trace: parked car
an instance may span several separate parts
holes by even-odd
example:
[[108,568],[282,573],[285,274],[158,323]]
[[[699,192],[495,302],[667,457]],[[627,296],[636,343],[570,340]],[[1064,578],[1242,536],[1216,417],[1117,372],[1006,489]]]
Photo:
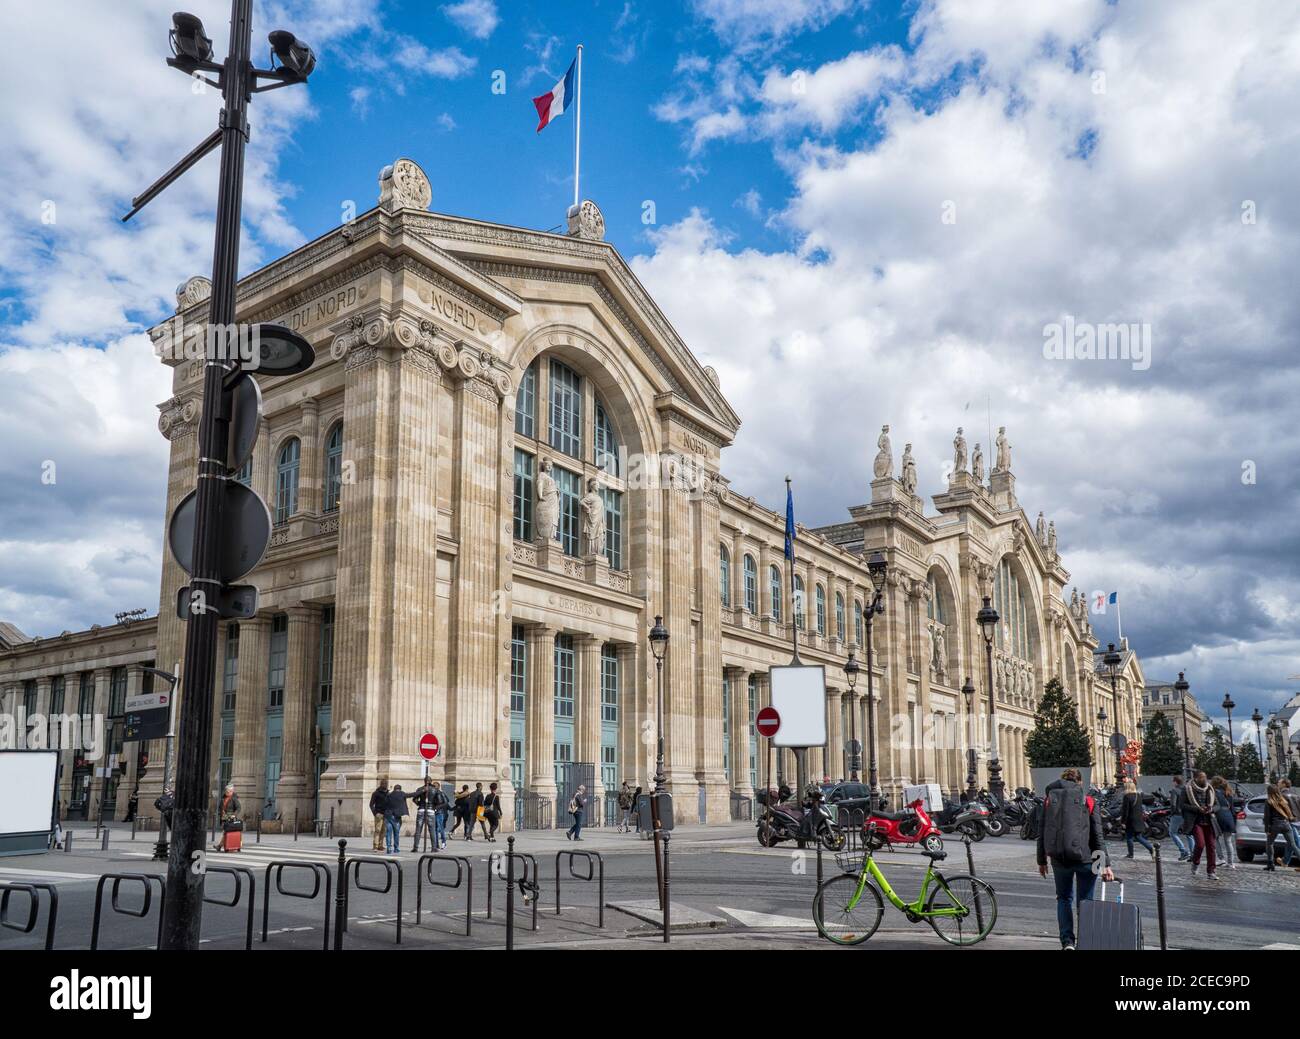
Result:
[[860,782],[844,782],[836,784],[824,784],[822,788],[825,802],[837,824],[843,826],[852,825],[855,821],[859,826],[870,813],[870,785]]
[[[1236,813],[1236,844],[1238,855],[1242,862],[1249,863],[1258,855],[1265,855],[1268,840],[1263,828],[1263,815],[1264,797],[1253,797],[1246,800],[1243,806]],[[1276,854],[1285,849],[1285,838],[1276,834],[1272,839]]]

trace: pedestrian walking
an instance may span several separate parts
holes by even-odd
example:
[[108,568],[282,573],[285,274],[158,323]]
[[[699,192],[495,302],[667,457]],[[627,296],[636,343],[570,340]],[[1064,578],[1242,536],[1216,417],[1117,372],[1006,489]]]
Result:
[[385,851],[386,827],[386,815],[389,793],[387,777],[381,777],[377,788],[373,791],[369,801],[369,809],[372,813],[373,821],[373,837],[372,848],[376,853]]
[[481,782],[475,784],[475,790],[467,792],[464,802],[465,812],[465,839],[473,841],[474,837],[474,829],[476,825],[483,825],[485,838],[487,833],[482,814],[484,801],[484,796]]
[[566,837],[571,840],[578,841],[582,840],[581,831],[584,821],[587,801],[585,785],[579,785],[568,805],[568,810],[573,819],[573,823],[566,833]]
[[498,791],[498,784],[494,782],[490,784],[488,793],[484,795],[483,806],[483,817],[490,826],[490,830],[486,832],[486,839],[490,842],[495,842],[501,816],[501,803]]
[[1277,785],[1268,784],[1263,813],[1263,825],[1268,841],[1266,870],[1275,871],[1276,861],[1273,849],[1273,837],[1282,836],[1286,843],[1286,849],[1281,864],[1285,867],[1289,867],[1298,850],[1292,824],[1294,820],[1289,804]]
[[1076,946],[1073,903],[1076,894],[1078,903],[1091,899],[1097,876],[1093,869],[1094,857],[1105,864],[1100,875],[1104,881],[1114,880],[1093,798],[1083,791],[1079,769],[1066,768],[1058,779],[1047,787],[1043,810],[1043,824],[1037,839],[1037,861],[1040,875],[1046,877],[1050,862],[1055,883],[1059,937],[1063,950],[1074,950]]
[[437,840],[434,834],[434,815],[433,800],[434,786],[427,773],[422,785],[410,799],[416,806],[416,821],[414,841],[412,851],[418,853],[422,835],[428,835],[428,841],[432,843],[436,851],[437,845]]
[[400,784],[395,784],[388,796],[385,815],[386,827],[386,854],[400,854],[400,836],[403,818],[409,814],[407,799],[409,795],[404,792]]
[[1139,793],[1136,784],[1131,780],[1125,780],[1123,787],[1123,795],[1120,811],[1120,817],[1123,825],[1127,849],[1126,859],[1134,859],[1134,841],[1143,846],[1154,859],[1154,848],[1146,836],[1147,827]]
[[1195,843],[1190,862],[1192,875],[1197,872],[1203,853],[1206,861],[1206,877],[1214,880],[1216,873],[1216,847],[1217,825],[1215,813],[1217,797],[1203,770],[1193,773],[1192,781],[1186,785],[1183,810],[1184,832],[1189,833]]
[[[1170,836],[1179,851],[1179,862],[1187,861],[1191,857],[1192,843],[1187,832],[1183,828],[1183,806],[1186,799],[1186,790],[1183,777],[1175,775],[1172,780],[1174,789],[1171,798],[1171,817]],[[1177,816],[1177,826],[1173,824]]]
[[139,788],[137,785],[132,791],[128,799],[127,806],[127,812],[123,821],[128,823],[132,822],[136,819],[139,797]]
[[1279,791],[1286,802],[1292,814],[1292,828],[1298,848],[1300,848],[1300,791],[1295,788],[1288,779],[1283,779],[1278,783]]
[[453,837],[458,827],[468,831],[469,827],[466,811],[466,801],[470,793],[468,784],[463,784],[460,790],[455,793],[453,812],[455,819],[451,832]]
[[446,821],[451,807],[451,802],[445,791],[443,791],[439,782],[435,781],[433,785],[432,805],[433,809],[435,846],[436,850],[446,849],[447,841]]
[[235,839],[242,848],[242,836],[243,822],[240,814],[242,807],[236,793],[234,783],[229,783],[225,788],[219,812],[222,829],[222,835],[220,840],[214,847],[214,851],[240,850],[240,848],[229,849],[227,837],[232,832],[239,832],[241,836]]
[[1216,776],[1210,781],[1216,795],[1215,816],[1217,824],[1217,848],[1220,860],[1233,870],[1237,869],[1237,855],[1235,841],[1236,820],[1233,806],[1231,789],[1226,779],[1221,776]]
[[617,803],[621,815],[618,832],[630,832],[631,815],[634,804],[634,796],[627,780],[624,780],[619,791]]

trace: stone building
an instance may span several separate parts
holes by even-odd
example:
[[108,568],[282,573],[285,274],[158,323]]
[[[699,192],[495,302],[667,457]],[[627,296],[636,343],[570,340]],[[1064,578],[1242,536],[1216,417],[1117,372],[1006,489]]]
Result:
[[[416,741],[427,730],[442,740],[434,778],[500,784],[504,801],[532,824],[551,819],[580,779],[601,799],[624,779],[647,787],[653,774],[656,667],[646,637],[658,614],[671,635],[663,670],[667,775],[681,821],[723,821],[765,776],[752,718],[769,697],[768,668],[790,661],[791,623],[798,626],[802,661],[826,667],[828,747],[810,752],[809,774],[837,779],[848,772],[844,741],[869,733],[865,673],[851,691],[842,671],[850,646],[864,646],[864,609],[874,595],[865,560],[879,551],[889,568],[873,630],[876,740],[882,786],[893,794],[912,781],[962,787],[970,734],[987,725],[987,663],[975,613],[989,595],[1002,618],[991,647],[998,747],[1008,784],[1028,783],[1023,747],[1044,681],[1059,675],[1086,719],[1108,697],[1091,662],[1098,645],[1057,551],[1055,526],[1031,525],[1018,502],[1005,429],[987,479],[978,446],[969,461],[959,432],[952,478],[926,514],[908,444],[898,474],[886,431],[867,500],[835,526],[798,530],[792,582],[783,555],[784,518],[731,488],[719,464],[741,425],[712,369],[701,366],[603,234],[603,218],[591,202],[571,213],[567,234],[547,233],[429,212],[430,184],[417,165],[402,159],[382,173],[379,206],[244,278],[238,290],[239,321],[283,323],[311,340],[318,360],[306,373],[262,382],[264,422],[252,462],[236,475],[268,501],[274,524],[270,551],[248,580],[260,589],[257,617],[221,625],[222,660],[213,689],[213,783],[233,779],[248,810],[304,820],[334,812],[346,827],[358,826],[378,776],[410,784],[423,772]],[[160,405],[159,429],[170,443],[167,515],[194,485],[202,362],[170,357],[174,393]],[[170,669],[183,653],[184,627],[173,605],[186,576],[169,553],[162,562],[160,608],[145,655]],[[56,659],[25,645],[0,648],[0,690],[52,672]],[[180,288],[177,314],[151,332],[161,342],[206,319],[207,281],[195,277]],[[1141,675],[1134,664],[1113,717],[1136,718]],[[151,767],[142,784],[141,806],[151,805],[162,771]],[[973,724],[959,689],[968,675],[978,690]],[[789,751],[777,767],[794,778]]]
[[1141,701],[1143,722],[1149,722],[1157,712],[1166,716],[1178,737],[1180,748],[1185,735],[1192,757],[1204,742],[1203,730],[1209,723],[1209,719],[1191,692],[1181,693],[1172,681],[1152,681],[1145,686]]

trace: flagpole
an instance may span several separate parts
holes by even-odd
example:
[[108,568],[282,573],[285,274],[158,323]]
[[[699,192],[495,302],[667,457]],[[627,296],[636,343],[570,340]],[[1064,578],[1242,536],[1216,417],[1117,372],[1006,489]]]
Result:
[[575,140],[575,157],[574,196],[573,207],[577,208],[580,199],[579,186],[581,122],[581,95],[582,73],[582,59],[583,45],[579,44],[577,48],[576,91]]
[[1123,644],[1121,604],[1118,596],[1116,596],[1117,633],[1121,644]]

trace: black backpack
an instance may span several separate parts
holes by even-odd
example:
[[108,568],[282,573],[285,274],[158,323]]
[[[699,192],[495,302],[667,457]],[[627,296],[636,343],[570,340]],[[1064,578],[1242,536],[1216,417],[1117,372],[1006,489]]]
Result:
[[1090,826],[1089,809],[1083,788],[1078,783],[1065,783],[1049,790],[1043,812],[1042,829],[1045,854],[1065,865],[1077,865],[1090,860]]

